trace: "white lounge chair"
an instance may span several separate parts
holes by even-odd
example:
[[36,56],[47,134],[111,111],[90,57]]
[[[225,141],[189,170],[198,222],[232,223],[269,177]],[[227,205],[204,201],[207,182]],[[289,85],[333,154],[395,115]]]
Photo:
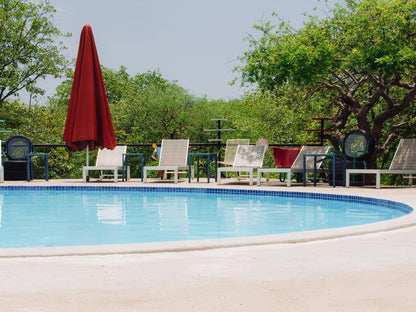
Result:
[[[287,186],[291,186],[291,173],[302,173],[304,168],[304,154],[326,154],[330,151],[330,146],[303,146],[297,156],[295,160],[290,168],[259,168],[257,175],[257,185],[260,186],[261,182],[262,174],[265,173],[267,174],[267,180],[268,182],[270,173],[283,173],[287,174]],[[306,171],[310,172],[314,170],[314,156],[306,156]],[[322,162],[317,162],[317,169],[319,170],[322,165]]]
[[[100,171],[100,181],[105,176],[103,171],[111,171],[114,173],[110,176],[114,176],[114,182],[118,182],[118,170],[122,171],[123,161],[123,154],[125,154],[128,146],[116,146],[113,150],[107,149],[100,149],[99,148],[95,166],[83,166],[83,182],[87,182],[87,179],[89,171]],[[130,177],[130,169],[131,168],[127,167],[127,181]]]
[[234,161],[238,146],[241,145],[249,145],[249,139],[227,139],[226,144],[225,152],[223,161],[219,161],[216,163],[223,165],[229,166],[233,166]]
[[188,168],[187,164],[188,156],[189,143],[189,139],[184,140],[178,139],[172,140],[162,140],[160,157],[158,166],[145,166],[143,169],[143,182],[147,182],[147,171],[159,171],[163,170],[166,173],[173,173],[174,177],[174,182],[178,184],[178,177],[179,173],[183,173],[187,172]]
[[393,174],[410,175],[405,178],[409,178],[409,184],[412,185],[412,179],[415,178],[414,174],[416,174],[416,139],[401,139],[399,143],[389,169],[346,169],[346,187],[350,187],[350,174],[376,174],[376,188],[380,188],[381,181],[381,174]]
[[267,146],[263,145],[239,145],[237,149],[234,161],[232,167],[222,167],[217,169],[217,183],[220,184],[221,182],[221,173],[224,172],[238,172],[236,173],[247,172],[249,175],[249,184],[252,185],[253,183],[253,179],[254,171],[262,167],[265,153]]

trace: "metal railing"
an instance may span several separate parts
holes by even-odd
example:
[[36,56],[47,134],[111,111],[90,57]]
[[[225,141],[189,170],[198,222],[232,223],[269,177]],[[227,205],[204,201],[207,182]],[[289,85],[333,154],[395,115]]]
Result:
[[[225,147],[227,145],[224,143],[219,144],[217,143],[189,143],[190,147],[217,147],[220,145],[221,147]],[[33,144],[33,149],[40,148],[49,148],[51,149],[61,147],[65,148],[68,146],[65,144]],[[143,148],[148,147],[152,147],[154,143],[120,143],[117,145],[125,145],[129,147]],[[300,144],[282,143],[272,143],[268,145],[270,146],[285,147],[298,147],[302,145]],[[156,143],[157,146],[160,146],[160,143]]]

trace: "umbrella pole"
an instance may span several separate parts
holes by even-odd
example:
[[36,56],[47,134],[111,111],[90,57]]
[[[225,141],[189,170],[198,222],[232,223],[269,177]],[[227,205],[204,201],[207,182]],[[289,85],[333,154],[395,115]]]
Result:
[[[89,166],[89,146],[87,143],[86,152],[86,166]],[[86,179],[87,183],[89,180],[89,176],[87,173]],[[88,171],[87,171],[88,173],[90,172]]]
[[86,166],[89,166],[89,145],[87,145],[86,150]]

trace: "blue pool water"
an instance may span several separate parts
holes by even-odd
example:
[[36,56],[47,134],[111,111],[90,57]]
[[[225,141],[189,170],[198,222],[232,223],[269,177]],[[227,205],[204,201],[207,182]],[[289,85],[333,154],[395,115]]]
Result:
[[265,235],[358,225],[396,218],[409,213],[412,209],[405,205],[388,201],[344,196],[285,192],[206,190],[192,189],[124,188],[107,187],[101,188],[32,188],[17,187],[13,188],[0,188],[0,247],[72,246],[192,240]]

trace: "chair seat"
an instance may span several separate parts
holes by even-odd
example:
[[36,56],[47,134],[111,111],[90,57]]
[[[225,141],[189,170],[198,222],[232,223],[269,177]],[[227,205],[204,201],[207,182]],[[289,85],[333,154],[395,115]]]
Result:
[[[9,160],[11,161],[6,161],[3,163],[4,171],[4,180],[8,181],[12,181],[27,180],[27,164],[28,164],[26,160]],[[29,178],[33,179],[33,171],[31,171],[31,177]],[[33,168],[32,164],[30,168]]]
[[254,172],[258,169],[262,167],[263,161],[267,146],[263,145],[238,145],[233,165],[233,167],[221,167],[217,169],[217,184],[221,184],[221,172],[247,172],[249,177],[249,185],[253,185],[253,178]]
[[260,168],[258,169],[257,180],[257,186],[260,186],[261,182],[262,173],[266,173],[267,175],[267,181],[269,181],[269,174],[272,173],[283,173],[287,174],[287,186],[291,186],[291,168]]
[[[110,175],[106,175],[100,174],[100,179],[101,181],[104,176],[109,176],[113,177],[114,181],[114,182],[118,182],[118,171],[122,171],[122,166],[84,166],[83,169],[83,182],[87,182],[88,172],[91,171],[111,171],[114,173]],[[125,169],[127,169],[127,180],[131,179],[130,178],[130,168],[129,166]]]
[[[107,149],[99,149],[98,152],[95,166],[83,166],[83,182],[89,181],[89,171],[100,171],[100,181],[103,177],[102,171],[111,171],[114,173],[111,175],[105,175],[106,177],[110,176],[114,176],[114,182],[118,182],[118,171],[123,171],[123,154],[125,154],[128,146],[116,146],[113,150]],[[127,181],[130,177],[130,169],[131,168],[127,167]]]

